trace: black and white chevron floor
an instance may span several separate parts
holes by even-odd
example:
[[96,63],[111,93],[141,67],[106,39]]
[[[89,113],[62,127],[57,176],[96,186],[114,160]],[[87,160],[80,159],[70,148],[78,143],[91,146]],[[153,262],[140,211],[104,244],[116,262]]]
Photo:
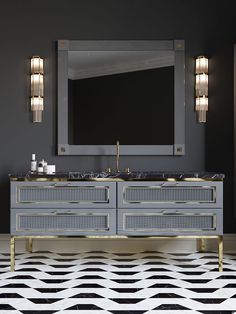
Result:
[[98,251],[78,254],[59,254],[47,252],[23,253],[16,256],[16,269],[14,273],[9,272],[9,254],[0,254],[0,313],[47,314],[77,313],[82,314],[109,314],[178,313],[236,313],[236,254],[224,254],[224,273],[219,273],[217,267],[217,253],[205,253],[173,254],[149,251],[140,253],[110,253]]

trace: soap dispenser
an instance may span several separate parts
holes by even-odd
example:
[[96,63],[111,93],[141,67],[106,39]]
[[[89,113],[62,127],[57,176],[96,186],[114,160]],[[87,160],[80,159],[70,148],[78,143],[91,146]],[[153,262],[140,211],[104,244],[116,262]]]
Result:
[[37,170],[38,174],[43,174],[43,164],[41,160],[38,164]]
[[39,174],[40,173],[44,173],[45,170],[47,166],[47,162],[43,159],[39,162],[37,170]]

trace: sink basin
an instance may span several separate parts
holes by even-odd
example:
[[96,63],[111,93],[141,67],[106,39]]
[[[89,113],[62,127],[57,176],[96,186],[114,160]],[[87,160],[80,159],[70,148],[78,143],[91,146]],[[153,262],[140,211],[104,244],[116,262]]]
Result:
[[126,173],[128,172],[69,172],[69,179],[80,180],[99,181],[122,181],[135,179],[137,176],[132,172]]

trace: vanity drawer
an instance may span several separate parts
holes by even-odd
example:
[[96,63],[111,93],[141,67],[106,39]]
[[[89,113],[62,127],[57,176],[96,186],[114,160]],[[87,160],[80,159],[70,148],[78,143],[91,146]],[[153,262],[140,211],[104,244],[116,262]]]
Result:
[[67,207],[72,208],[112,208],[116,207],[116,183],[114,182],[62,182],[55,183],[49,182],[11,182],[11,208],[28,208],[39,207],[48,208],[55,206],[59,208],[63,208]]
[[165,207],[168,208],[179,207],[179,206],[187,208],[199,207],[221,208],[223,205],[223,186],[222,182],[181,182],[150,182],[126,182],[118,183],[118,208],[161,208]]
[[190,234],[223,234],[223,210],[213,210],[207,211],[196,209],[161,210],[153,209],[148,210],[136,209],[137,210],[130,209],[120,209],[118,212],[118,234],[135,235],[173,235]]
[[90,210],[86,209],[75,210],[61,209],[56,210],[42,209],[38,209],[37,211],[33,211],[30,209],[12,209],[11,214],[11,234],[14,235],[65,235],[95,235],[116,234],[116,209],[94,209]]

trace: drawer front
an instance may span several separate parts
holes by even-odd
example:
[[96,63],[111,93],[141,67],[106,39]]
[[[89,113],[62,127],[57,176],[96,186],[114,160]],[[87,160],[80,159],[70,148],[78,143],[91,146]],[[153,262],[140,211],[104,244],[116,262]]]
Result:
[[121,234],[132,235],[170,235],[193,234],[223,234],[223,219],[222,210],[216,210],[206,211],[194,209],[182,210],[184,209],[174,210],[162,210],[164,211],[156,210],[143,210],[139,209],[135,210],[123,209],[118,210],[118,233]]
[[13,208],[42,207],[46,208],[57,205],[60,208],[66,207],[83,208],[112,208],[116,206],[115,195],[116,190],[115,187],[115,183],[111,182],[107,183],[96,182],[85,182],[75,183],[67,182],[63,183],[35,182],[13,182],[11,185],[11,205]]
[[169,208],[174,207],[179,207],[179,205],[190,208],[195,207],[201,207],[220,208],[223,206],[222,201],[222,182],[176,182],[172,183],[166,182],[134,182],[130,183],[127,182],[123,183],[118,183],[118,208],[161,208],[165,207]]
[[11,234],[16,235],[66,235],[95,235],[116,234],[116,213],[115,209],[111,210],[103,209],[89,211],[87,210],[72,210],[70,211],[61,209],[56,211],[42,209],[36,213],[29,209],[13,209],[11,213]]

